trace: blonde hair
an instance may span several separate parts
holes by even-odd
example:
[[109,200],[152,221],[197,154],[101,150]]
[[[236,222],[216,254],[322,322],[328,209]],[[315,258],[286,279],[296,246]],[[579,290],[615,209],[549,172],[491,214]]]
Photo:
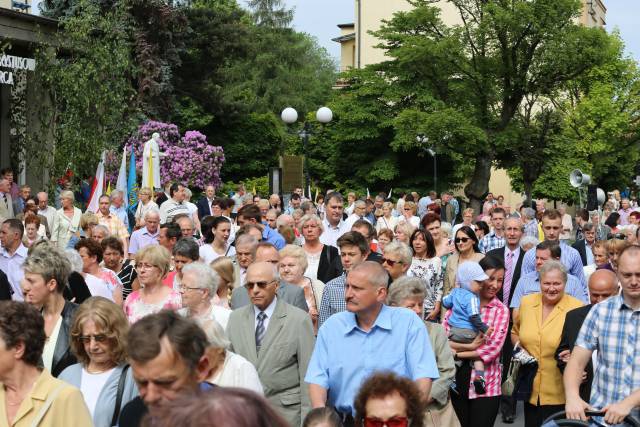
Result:
[[136,254],[135,259],[137,265],[144,261],[148,262],[162,271],[162,277],[166,276],[170,269],[171,255],[167,249],[159,245],[150,245],[139,250]]
[[70,344],[71,350],[81,364],[87,366],[90,361],[83,344],[79,338],[83,335],[82,331],[84,323],[88,320],[92,320],[96,325],[108,338],[111,345],[110,349],[112,361],[118,365],[125,362],[127,357],[126,344],[126,338],[129,328],[129,323],[121,307],[109,300],[103,297],[96,296],[88,299],[80,305],[75,314],[71,330],[71,340]]
[[151,188],[147,187],[143,187],[139,190],[138,194],[141,195],[147,195],[151,196],[152,193]]
[[217,272],[219,276],[223,281],[229,285],[233,286],[235,279],[233,260],[229,257],[223,256],[217,258],[209,264],[212,269]]
[[60,193],[60,199],[67,198],[65,199],[69,199],[73,202],[75,202],[75,196],[73,192],[69,190],[65,190]]
[[81,215],[81,216],[79,224],[82,230],[87,231],[90,225],[94,225],[94,226],[99,224],[99,220],[98,218],[94,213],[90,212],[85,212],[85,213]]
[[304,250],[300,246],[289,244],[279,251],[281,260],[287,257],[291,257],[297,260],[298,263],[302,270],[306,270],[308,266],[308,262],[306,254]]
[[410,202],[405,202],[404,207],[404,209],[408,209],[407,208],[411,209],[414,215],[416,214],[416,212],[417,206],[415,202],[409,201]]

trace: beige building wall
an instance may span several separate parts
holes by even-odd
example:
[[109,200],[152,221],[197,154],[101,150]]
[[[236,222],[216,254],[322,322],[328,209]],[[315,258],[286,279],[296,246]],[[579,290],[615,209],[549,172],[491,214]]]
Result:
[[26,13],[32,13],[32,0],[0,0],[0,8],[4,8]]
[[606,8],[602,0],[583,0],[583,8],[581,16],[577,19],[578,23],[588,27],[600,27],[602,28],[606,26]]

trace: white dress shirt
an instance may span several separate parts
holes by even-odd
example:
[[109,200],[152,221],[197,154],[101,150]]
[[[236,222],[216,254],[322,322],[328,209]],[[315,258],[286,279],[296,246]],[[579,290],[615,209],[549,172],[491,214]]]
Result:
[[[263,311],[266,315],[266,317],[263,322],[265,331],[265,336],[270,322],[270,321],[275,309],[277,301],[277,297],[274,298],[270,305]],[[258,314],[262,312],[259,308],[254,305],[255,325],[256,327],[258,323]]]

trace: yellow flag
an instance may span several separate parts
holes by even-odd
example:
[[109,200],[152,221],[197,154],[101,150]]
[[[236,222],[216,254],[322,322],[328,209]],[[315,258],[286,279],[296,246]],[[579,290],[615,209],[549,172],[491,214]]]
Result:
[[254,184],[253,189],[253,194],[255,197],[256,193],[256,188]]
[[107,189],[105,194],[108,196],[110,196],[111,192],[110,181],[108,183]]

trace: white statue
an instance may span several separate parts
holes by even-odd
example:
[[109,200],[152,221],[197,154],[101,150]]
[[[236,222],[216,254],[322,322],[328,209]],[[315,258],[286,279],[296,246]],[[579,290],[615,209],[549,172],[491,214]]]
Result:
[[159,146],[158,142],[161,136],[157,133],[153,133],[152,138],[145,142],[143,152],[142,175],[142,187],[148,187],[154,189],[161,188],[160,173],[160,157],[166,157],[166,153],[161,153],[159,150]]

